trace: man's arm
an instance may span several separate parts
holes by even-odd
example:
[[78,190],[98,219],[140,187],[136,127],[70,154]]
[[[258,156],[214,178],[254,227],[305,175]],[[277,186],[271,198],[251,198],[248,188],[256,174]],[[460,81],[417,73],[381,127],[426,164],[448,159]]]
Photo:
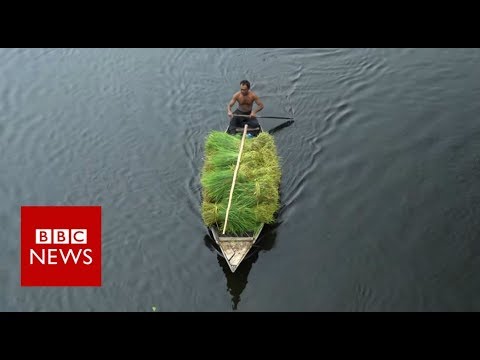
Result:
[[233,116],[231,108],[235,103],[237,100],[238,93],[239,92],[235,93],[230,101],[227,106],[227,114],[230,118],[231,117]]
[[256,109],[251,111],[251,117],[253,117],[264,108],[264,104],[263,103],[257,95],[255,95],[254,98],[254,100],[257,105]]

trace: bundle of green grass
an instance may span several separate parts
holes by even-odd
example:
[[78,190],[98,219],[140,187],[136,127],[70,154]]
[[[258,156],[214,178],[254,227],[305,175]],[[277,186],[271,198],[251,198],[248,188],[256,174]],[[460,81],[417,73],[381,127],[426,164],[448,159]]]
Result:
[[[253,233],[263,223],[269,224],[275,222],[275,215],[279,208],[279,188],[281,177],[281,170],[273,136],[263,131],[256,137],[245,139],[239,167],[236,179],[227,221],[226,234],[238,236]],[[206,137],[205,152],[205,158],[201,176],[202,194],[202,215],[204,222],[207,226],[215,225],[223,231],[232,183],[241,143],[242,135],[233,136],[224,132],[214,131]]]

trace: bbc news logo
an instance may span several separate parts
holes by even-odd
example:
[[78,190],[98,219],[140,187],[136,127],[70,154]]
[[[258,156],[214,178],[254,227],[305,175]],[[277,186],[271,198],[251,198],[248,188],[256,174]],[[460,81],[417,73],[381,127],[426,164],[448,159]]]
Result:
[[[70,261],[77,264],[81,256],[84,258],[82,262],[87,265],[92,264],[93,260],[91,256],[92,252],[92,248],[79,248],[75,249],[69,248],[50,248],[42,247],[40,254],[35,251],[35,249],[30,249],[30,257],[29,264],[32,265],[37,261],[44,265],[44,264],[55,265],[60,261],[61,263],[66,264]],[[36,244],[50,245],[51,244],[76,244],[87,245],[87,229],[36,229]],[[57,260],[58,256],[62,259]]]
[[101,206],[22,206],[21,211],[21,286],[101,286]]

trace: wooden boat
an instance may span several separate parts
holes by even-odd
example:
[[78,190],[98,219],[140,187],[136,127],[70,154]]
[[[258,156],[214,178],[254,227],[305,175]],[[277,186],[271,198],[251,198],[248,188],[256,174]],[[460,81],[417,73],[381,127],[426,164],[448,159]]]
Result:
[[[244,236],[229,236],[228,234],[222,235],[222,229],[212,226],[208,228],[216,244],[219,248],[223,257],[226,261],[232,273],[237,269],[241,262],[252,254],[254,250],[253,245],[256,244],[264,227],[263,222],[252,234],[244,234]],[[252,136],[257,136],[262,130],[261,125],[257,128],[248,128],[246,132]],[[243,132],[245,128],[235,128],[236,132]],[[226,132],[228,132],[227,128]]]

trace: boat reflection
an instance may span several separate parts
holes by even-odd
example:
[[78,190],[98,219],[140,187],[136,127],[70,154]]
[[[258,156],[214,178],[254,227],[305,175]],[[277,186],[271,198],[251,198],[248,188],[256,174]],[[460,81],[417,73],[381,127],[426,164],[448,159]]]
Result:
[[241,295],[245,288],[248,282],[248,277],[253,265],[258,260],[260,252],[265,252],[270,250],[274,247],[276,238],[276,229],[279,225],[279,222],[271,225],[265,225],[261,234],[255,245],[252,248],[235,272],[232,273],[218,246],[210,235],[205,235],[204,240],[207,247],[212,251],[216,252],[217,256],[217,260],[225,275],[227,283],[227,290],[231,297],[232,301],[232,309],[236,310],[241,299]]

